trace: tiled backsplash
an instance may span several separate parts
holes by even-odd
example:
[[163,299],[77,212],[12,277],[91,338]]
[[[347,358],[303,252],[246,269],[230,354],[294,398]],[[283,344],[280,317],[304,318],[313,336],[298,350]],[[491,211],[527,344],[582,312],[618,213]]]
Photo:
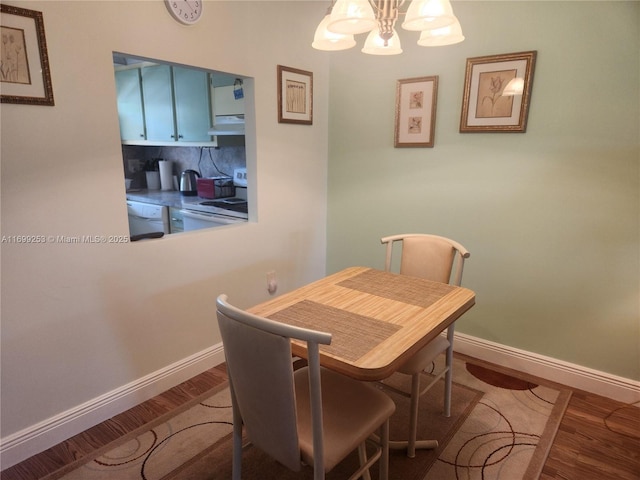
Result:
[[173,172],[179,179],[182,171],[189,169],[197,170],[204,177],[209,177],[225,175],[233,176],[233,168],[241,168],[246,166],[245,146],[232,146],[216,148],[208,147],[173,147],[151,146],[136,146],[122,145],[125,177],[133,179],[131,188],[145,188],[146,183],[145,174],[143,170],[146,162],[158,158],[173,161]]

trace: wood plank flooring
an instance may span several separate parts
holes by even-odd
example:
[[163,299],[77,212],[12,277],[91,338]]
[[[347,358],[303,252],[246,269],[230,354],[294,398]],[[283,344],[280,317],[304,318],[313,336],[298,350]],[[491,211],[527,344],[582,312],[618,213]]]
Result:
[[[582,391],[574,391],[541,475],[540,480],[640,480],[640,406],[628,405]],[[160,423],[175,410],[184,408],[197,402],[210,390],[225,382],[227,378],[225,366],[221,365],[205,372],[164,393],[19,464],[0,472],[0,480],[55,480],[85,461],[106,451],[110,443],[123,436],[134,436],[136,431],[149,422]],[[495,367],[501,371],[505,371],[504,367]]]
[[615,480],[640,480],[640,409],[638,405],[632,406],[581,391],[574,391],[551,450],[543,469],[540,480],[578,480],[582,479]]

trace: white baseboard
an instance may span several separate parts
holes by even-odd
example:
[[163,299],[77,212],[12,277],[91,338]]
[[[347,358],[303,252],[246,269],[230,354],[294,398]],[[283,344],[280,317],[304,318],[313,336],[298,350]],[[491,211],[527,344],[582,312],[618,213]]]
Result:
[[141,403],[225,361],[223,349],[220,343],[119,388],[62,413],[1,439],[0,444],[0,465],[3,470],[12,466],[59,443]]
[[517,349],[456,332],[454,343],[454,350],[465,355],[539,377],[571,387],[593,393],[629,404],[640,402],[640,382],[591,369],[552,358]]

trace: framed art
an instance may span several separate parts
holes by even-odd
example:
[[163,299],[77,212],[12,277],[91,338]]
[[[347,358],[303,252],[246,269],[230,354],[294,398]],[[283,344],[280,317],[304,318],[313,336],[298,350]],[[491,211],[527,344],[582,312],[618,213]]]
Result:
[[[490,56],[476,57],[467,59],[460,128],[460,132],[517,132],[524,133],[526,129],[533,76],[537,51],[532,51]],[[520,82],[520,86],[514,91],[506,92],[505,88],[511,81]]]
[[313,73],[306,71],[277,65],[277,80],[278,90],[277,94],[278,108],[278,122],[283,123],[306,124],[311,126],[313,119]]
[[437,97],[438,75],[397,80],[396,89],[396,102],[394,147],[434,147],[434,139]]
[[0,9],[0,25],[2,41],[0,76],[0,102],[9,103],[53,106],[54,102],[42,12],[1,4]]

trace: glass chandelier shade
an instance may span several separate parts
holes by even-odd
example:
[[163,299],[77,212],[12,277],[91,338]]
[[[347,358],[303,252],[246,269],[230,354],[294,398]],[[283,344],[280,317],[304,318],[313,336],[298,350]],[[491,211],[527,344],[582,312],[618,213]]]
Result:
[[447,26],[429,30],[422,31],[417,45],[430,47],[450,45],[462,42],[465,38],[462,33],[462,30],[459,22],[456,17],[454,24]]
[[455,23],[455,17],[449,0],[413,0],[406,13],[402,27],[407,30],[416,31],[430,30],[447,26]]
[[379,55],[394,55],[402,53],[400,39],[394,28],[392,37],[388,39],[381,37],[378,29],[374,29],[369,34],[361,51],[366,54]]
[[337,0],[332,10],[330,20],[327,24],[327,29],[331,32],[341,34],[356,34],[368,32],[376,27],[377,23],[374,11],[368,0]]
[[327,25],[331,19],[330,14],[327,14],[318,26],[315,33],[312,47],[319,50],[332,51],[337,51],[351,48],[357,44],[352,34],[350,35],[337,34],[327,30]]

